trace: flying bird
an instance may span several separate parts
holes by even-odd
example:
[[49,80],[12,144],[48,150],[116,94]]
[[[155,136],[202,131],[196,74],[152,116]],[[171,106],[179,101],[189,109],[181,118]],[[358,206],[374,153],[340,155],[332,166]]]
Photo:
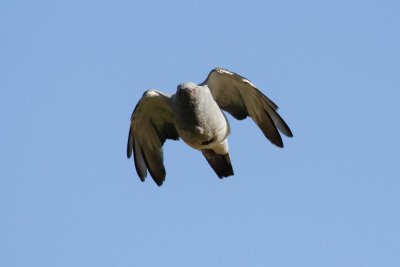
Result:
[[278,106],[261,92],[257,88],[251,81],[235,73],[223,68],[215,68],[208,75],[205,81],[199,84],[191,82],[178,84],[176,94],[168,94],[155,90],[146,90],[137,104],[132,114],[127,147],[127,157],[130,158],[133,153],[136,171],[142,182],[145,180],[148,171],[157,185],[161,186],[165,179],[166,173],[163,161],[163,144],[168,139],[177,140],[181,138],[186,144],[202,153],[219,178],[227,177],[234,174],[230,158],[227,138],[230,133],[230,125],[223,111],[230,113],[235,119],[242,120],[250,116],[261,130],[267,139],[280,148],[284,146],[279,132],[288,137],[293,137],[292,132],[286,123],[277,112]]

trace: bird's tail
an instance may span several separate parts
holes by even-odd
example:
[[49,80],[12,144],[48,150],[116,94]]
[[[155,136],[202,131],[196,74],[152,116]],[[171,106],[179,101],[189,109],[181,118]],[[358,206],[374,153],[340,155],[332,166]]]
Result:
[[202,152],[205,157],[210,165],[218,176],[220,178],[227,177],[233,175],[234,175],[233,169],[232,167],[230,158],[229,153],[225,154],[224,155],[215,153],[213,150],[209,149],[203,149]]

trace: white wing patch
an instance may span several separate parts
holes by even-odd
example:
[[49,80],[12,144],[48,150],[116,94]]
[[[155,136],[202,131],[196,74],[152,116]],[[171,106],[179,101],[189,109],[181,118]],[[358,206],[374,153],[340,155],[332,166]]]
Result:
[[245,83],[249,84],[251,86],[256,88],[256,87],[253,83],[248,80],[244,78],[241,80]]
[[240,75],[234,73],[225,69],[219,68],[217,68],[216,71],[217,73],[231,75],[229,76],[233,76],[235,75],[239,77],[237,78],[241,78],[241,81],[253,87],[257,88],[252,82],[245,78],[240,76]]
[[219,68],[218,68],[215,70],[219,73],[224,74],[233,75],[235,74],[225,69]]
[[147,90],[144,95],[144,96],[149,97],[154,97],[159,95],[159,93],[153,90]]

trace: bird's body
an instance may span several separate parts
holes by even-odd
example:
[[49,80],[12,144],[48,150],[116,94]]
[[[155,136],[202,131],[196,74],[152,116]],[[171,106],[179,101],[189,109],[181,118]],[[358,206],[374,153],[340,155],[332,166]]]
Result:
[[230,131],[229,123],[224,114],[213,98],[207,86],[198,86],[193,83],[185,83],[178,86],[177,93],[172,96],[171,99],[176,128],[179,135],[185,143],[194,148],[199,150],[206,149],[216,149],[221,150],[220,153],[228,153],[228,151],[226,139]]
[[176,140],[180,138],[187,144],[193,148],[201,151],[210,165],[220,178],[229,176],[234,174],[229,155],[229,151],[227,138],[230,133],[229,122],[221,109],[228,111],[231,115],[240,120],[250,116],[256,123],[270,141],[280,147],[284,147],[278,130],[287,136],[292,137],[290,129],[276,111],[278,107],[264,95],[246,78],[222,68],[212,70],[205,81],[198,85],[192,82],[179,84],[174,95],[168,95],[155,90],[149,90],[144,93],[142,98],[137,105],[132,115],[127,150],[128,158],[133,152],[137,173],[143,182],[148,170],[156,183],[160,186],[163,182],[166,174],[163,162],[163,153],[162,146],[166,139]]

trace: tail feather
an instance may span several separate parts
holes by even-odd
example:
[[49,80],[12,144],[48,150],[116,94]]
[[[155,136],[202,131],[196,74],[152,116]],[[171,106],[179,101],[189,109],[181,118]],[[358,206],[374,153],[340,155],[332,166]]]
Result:
[[233,175],[234,175],[233,169],[231,163],[229,153],[225,154],[224,155],[215,153],[213,150],[209,149],[203,149],[202,152],[205,157],[210,165],[218,176],[220,178],[227,177]]

